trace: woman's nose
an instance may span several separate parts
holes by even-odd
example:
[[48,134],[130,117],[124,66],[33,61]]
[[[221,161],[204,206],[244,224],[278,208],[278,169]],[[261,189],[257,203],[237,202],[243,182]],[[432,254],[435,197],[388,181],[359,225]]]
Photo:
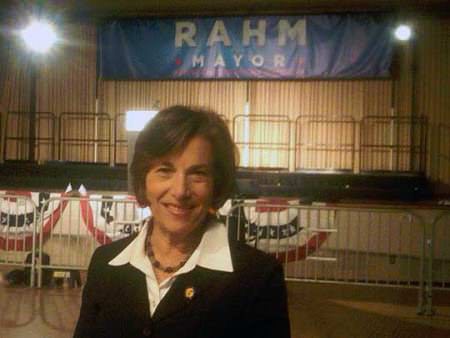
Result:
[[191,193],[190,189],[190,185],[188,179],[184,174],[180,173],[175,175],[171,188],[173,196],[178,199],[185,199],[189,197]]

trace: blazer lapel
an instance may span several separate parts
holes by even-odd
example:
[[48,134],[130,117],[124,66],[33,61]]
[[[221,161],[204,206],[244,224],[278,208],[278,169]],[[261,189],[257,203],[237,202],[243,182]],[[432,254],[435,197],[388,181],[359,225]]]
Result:
[[207,297],[209,292],[214,285],[217,285],[219,280],[222,280],[231,274],[230,273],[221,271],[211,270],[197,266],[189,273],[178,276],[170,289],[158,305],[154,314],[153,315],[152,320],[157,321],[184,311],[187,311],[200,303],[199,301]]
[[138,320],[148,320],[150,316],[149,302],[148,297],[145,274],[135,268],[129,264],[124,266],[119,278],[123,279],[119,285],[123,285],[123,292],[118,291],[122,295],[119,300],[126,311],[133,314],[134,318]]

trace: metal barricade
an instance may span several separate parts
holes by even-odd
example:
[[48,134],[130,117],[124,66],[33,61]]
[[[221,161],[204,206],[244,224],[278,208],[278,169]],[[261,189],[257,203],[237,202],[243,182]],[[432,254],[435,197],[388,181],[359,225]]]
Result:
[[41,251],[46,253],[52,258],[50,264],[44,264],[40,259],[37,266],[38,274],[38,286],[42,286],[42,272],[46,269],[66,271],[77,270],[87,270],[91,256],[97,247],[128,236],[140,229],[143,219],[148,216],[144,209],[139,208],[135,200],[127,198],[91,198],[87,196],[77,197],[63,196],[59,198],[50,198],[42,208],[53,211],[48,214],[48,218],[42,219],[41,230],[39,234],[39,247]]
[[15,266],[25,268],[25,278],[30,280],[30,286],[33,286],[35,282],[35,265],[37,242],[37,224],[39,224],[39,215],[35,204],[32,200],[30,196],[4,194],[0,196],[0,265],[7,266]]
[[431,255],[429,257],[430,262],[429,269],[429,283],[433,285],[436,288],[450,288],[450,210],[440,212],[434,220],[433,219],[431,234],[432,232],[432,250],[430,251]]
[[419,309],[420,312],[429,315],[434,315],[433,302],[433,290],[448,290],[450,287],[450,210],[441,210],[433,217],[427,237],[425,249],[426,253],[426,261],[428,263],[424,265],[425,271],[423,293]]
[[426,141],[427,121],[425,117],[391,116],[366,116],[361,120],[360,139],[360,171],[369,171],[424,172],[426,163]]
[[[5,135],[5,139],[3,147],[3,156],[4,160],[29,160],[30,134],[30,113],[26,112],[8,112],[6,118]],[[56,119],[53,113],[47,112],[37,112],[35,115],[35,161],[55,160],[55,123]]]
[[287,279],[314,281],[324,281],[363,284],[410,286],[419,287],[420,267],[423,237],[423,229],[420,218],[409,212],[396,209],[368,209],[319,207],[294,204],[264,204],[246,202],[233,207],[228,219],[236,219],[238,237],[245,240],[248,244],[272,254],[284,264]]
[[236,115],[233,119],[233,136],[235,143],[239,149],[241,166],[244,167],[257,168],[280,169],[289,170],[290,144],[290,121],[288,116],[278,115]]
[[[294,201],[279,203],[259,201],[243,202],[234,205],[227,215],[227,225],[234,236],[252,246],[269,253],[283,263],[286,280],[400,287],[418,288],[418,313],[432,314],[431,291],[437,280],[432,265],[438,261],[442,271],[439,281],[449,287],[450,277],[447,272],[450,262],[448,251],[449,243],[439,243],[439,250],[446,248],[446,252],[438,251],[435,246],[433,257],[427,256],[428,232],[423,216],[410,211],[396,208],[363,208],[312,206],[300,205]],[[442,218],[433,213],[428,216],[434,223],[439,222]],[[430,259],[427,265],[425,259]]]
[[114,164],[127,164],[128,160],[128,141],[126,136],[125,123],[125,119],[126,115],[122,113],[116,115],[114,121],[114,131],[115,129],[114,138]]
[[111,136],[112,120],[107,113],[61,113],[59,120],[59,160],[78,162],[103,163],[110,164],[111,154]]
[[[231,236],[274,256],[284,265],[285,276],[287,280],[418,288],[418,313],[433,315],[433,289],[450,290],[450,209],[421,208],[413,211],[392,207],[354,207],[315,205],[301,205],[296,199],[265,198],[256,200],[233,201],[233,205],[225,212],[227,225]],[[38,206],[29,195],[3,194],[0,198],[1,221],[0,226],[0,265],[24,267],[30,274],[30,286],[34,286],[37,271],[37,285],[41,288],[43,271],[60,271],[87,270],[92,254],[97,247],[128,236],[141,228],[144,219],[150,215],[150,210],[139,208],[135,199],[127,196],[69,196],[51,197]],[[43,262],[43,255],[51,257],[51,261]]]
[[356,124],[352,116],[299,115],[295,122],[295,170],[326,170],[351,171],[355,169],[355,164]]

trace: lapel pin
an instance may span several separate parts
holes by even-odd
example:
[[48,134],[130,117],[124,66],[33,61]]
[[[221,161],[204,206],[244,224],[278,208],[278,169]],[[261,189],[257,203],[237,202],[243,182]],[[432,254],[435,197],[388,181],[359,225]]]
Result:
[[195,290],[194,287],[187,287],[185,290],[184,295],[187,300],[192,300],[192,298],[193,298],[195,294]]

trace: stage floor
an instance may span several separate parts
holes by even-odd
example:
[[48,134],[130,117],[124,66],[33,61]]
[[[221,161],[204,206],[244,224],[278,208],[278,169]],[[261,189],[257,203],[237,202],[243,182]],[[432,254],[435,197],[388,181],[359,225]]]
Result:
[[[417,289],[403,289],[382,287],[352,286],[296,282],[288,282],[289,309],[291,318],[292,338],[360,338],[369,337],[378,338],[383,337],[402,338],[437,338],[450,337],[450,292],[436,292],[434,299],[436,303],[436,316],[430,317],[416,315]],[[80,305],[81,290],[68,288],[34,289],[19,287],[8,287],[3,282],[0,288],[0,338],[68,338],[72,336]]]

